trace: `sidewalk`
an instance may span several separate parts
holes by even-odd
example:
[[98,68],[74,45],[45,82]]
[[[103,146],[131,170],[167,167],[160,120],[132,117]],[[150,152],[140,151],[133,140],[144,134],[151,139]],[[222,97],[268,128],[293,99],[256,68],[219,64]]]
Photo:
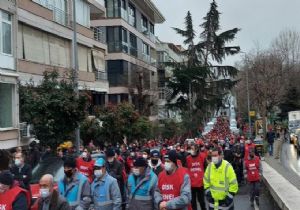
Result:
[[280,174],[293,185],[298,189],[300,190],[300,176],[295,173],[295,172],[284,167],[279,160],[280,159],[274,159],[274,157],[271,157],[267,155],[266,154],[265,161],[267,163]]
[[263,179],[265,184],[273,198],[277,203],[280,209],[285,210],[299,210],[300,202],[300,189],[299,191],[300,183],[300,179],[298,175],[289,170],[285,168],[280,164],[279,160],[277,160],[272,157],[267,157],[266,160],[262,162],[263,170]]

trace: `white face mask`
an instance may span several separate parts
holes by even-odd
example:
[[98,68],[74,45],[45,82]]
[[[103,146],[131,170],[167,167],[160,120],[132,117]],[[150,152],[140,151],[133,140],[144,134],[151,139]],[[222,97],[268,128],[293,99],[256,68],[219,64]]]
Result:
[[140,174],[140,170],[138,168],[134,168],[133,167],[132,172],[135,176],[139,176]]
[[172,171],[172,163],[170,162],[165,162],[165,165],[164,166],[166,171],[168,172]]
[[107,161],[110,163],[112,163],[114,160],[114,158],[109,158]]
[[82,155],[83,158],[87,158],[87,152],[83,152]]
[[21,166],[21,164],[22,164],[20,159],[16,159],[15,162],[16,167],[17,166]]
[[192,149],[190,154],[193,156],[197,154],[196,151],[193,150]]
[[214,164],[218,164],[219,162],[219,157],[212,157],[212,161]]
[[40,190],[40,194],[41,198],[45,198],[49,197],[50,193],[50,192],[48,188],[41,188]]
[[252,142],[249,140],[247,140],[246,143],[249,144]]
[[103,173],[102,170],[95,170],[94,173],[95,177],[97,178],[101,177]]
[[148,157],[148,155],[145,154],[141,156],[144,158],[145,159],[149,158]]

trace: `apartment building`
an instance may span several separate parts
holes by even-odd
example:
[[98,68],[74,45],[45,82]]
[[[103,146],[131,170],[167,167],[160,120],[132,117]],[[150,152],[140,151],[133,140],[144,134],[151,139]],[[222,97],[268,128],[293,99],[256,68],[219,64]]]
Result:
[[[73,31],[72,27],[73,23],[73,0],[23,0],[18,3],[17,15],[18,13],[18,28],[17,39],[18,47],[17,52],[19,77],[22,84],[32,80],[34,84],[38,84],[42,81],[44,71],[58,71],[61,77],[70,77],[72,68],[72,43]],[[108,91],[108,83],[105,62],[105,56],[107,48],[104,32],[99,29],[95,34],[91,26],[91,20],[104,17],[106,12],[105,5],[103,0],[74,0],[76,4],[76,26],[78,46],[79,82],[79,90],[89,90],[93,96],[94,104],[104,104],[103,98]]]
[[9,148],[18,145],[19,141],[19,131],[18,127],[19,119],[18,109],[19,111],[18,98],[17,84],[18,78],[18,74],[16,66],[16,56],[17,52],[16,43],[16,30],[15,30],[17,23],[16,11],[17,9],[15,0],[1,0],[0,3],[0,148]]
[[[142,92],[146,95],[148,102],[153,101],[157,95],[157,57],[155,41],[155,24],[163,23],[165,20],[163,16],[151,0],[106,0],[106,19],[91,20],[92,27],[96,28],[106,26],[106,32],[108,51],[106,58],[109,86],[109,94],[107,100],[111,103],[119,103],[123,101],[129,101],[136,105],[138,102],[137,97],[139,84],[143,87]],[[155,115],[153,109],[149,115]]]
[[172,43],[169,43],[161,41],[157,38],[156,41],[157,56],[158,66],[158,92],[159,98],[157,102],[158,112],[158,120],[173,120],[177,122],[181,122],[181,117],[179,111],[173,110],[168,109],[166,105],[168,100],[172,94],[171,90],[167,88],[167,83],[168,79],[172,77],[173,73],[172,74],[173,69],[170,65],[166,65],[166,63],[180,63],[186,61],[186,57],[180,53],[184,50],[181,45],[176,45]]

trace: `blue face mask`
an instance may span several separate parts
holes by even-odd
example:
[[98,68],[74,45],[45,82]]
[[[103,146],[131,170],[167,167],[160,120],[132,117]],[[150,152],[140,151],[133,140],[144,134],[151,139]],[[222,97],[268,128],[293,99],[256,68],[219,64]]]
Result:
[[45,198],[49,197],[50,193],[50,192],[48,188],[41,188],[40,190],[40,194],[41,198]]

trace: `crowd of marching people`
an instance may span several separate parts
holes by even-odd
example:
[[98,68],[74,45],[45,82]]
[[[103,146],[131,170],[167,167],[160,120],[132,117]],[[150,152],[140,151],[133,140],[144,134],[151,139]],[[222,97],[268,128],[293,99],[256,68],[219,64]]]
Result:
[[[251,140],[231,133],[229,127],[228,121],[220,117],[211,131],[205,136],[189,141],[164,140],[160,141],[150,140],[143,144],[135,143],[99,148],[96,152],[100,154],[98,158],[93,160],[91,156],[93,152],[89,147],[83,148],[79,157],[64,154],[59,149],[58,154],[63,160],[64,177],[55,184],[52,174],[44,174],[39,181],[40,191],[40,198],[31,204],[30,188],[29,183],[31,175],[31,166],[25,163],[25,158],[22,151],[16,151],[13,155],[13,161],[10,168],[0,167],[0,209],[23,210],[33,209],[44,210],[63,210],[67,209],[78,210],[86,210],[90,209],[101,210],[167,210],[171,209],[190,210],[214,210],[223,209],[234,210],[234,204],[233,198],[238,193],[239,185],[246,183],[250,184],[250,204],[259,204],[259,188],[262,171],[260,160],[255,151],[255,146]],[[0,159],[5,161],[10,162],[8,158]],[[3,150],[0,156],[5,156]]]

